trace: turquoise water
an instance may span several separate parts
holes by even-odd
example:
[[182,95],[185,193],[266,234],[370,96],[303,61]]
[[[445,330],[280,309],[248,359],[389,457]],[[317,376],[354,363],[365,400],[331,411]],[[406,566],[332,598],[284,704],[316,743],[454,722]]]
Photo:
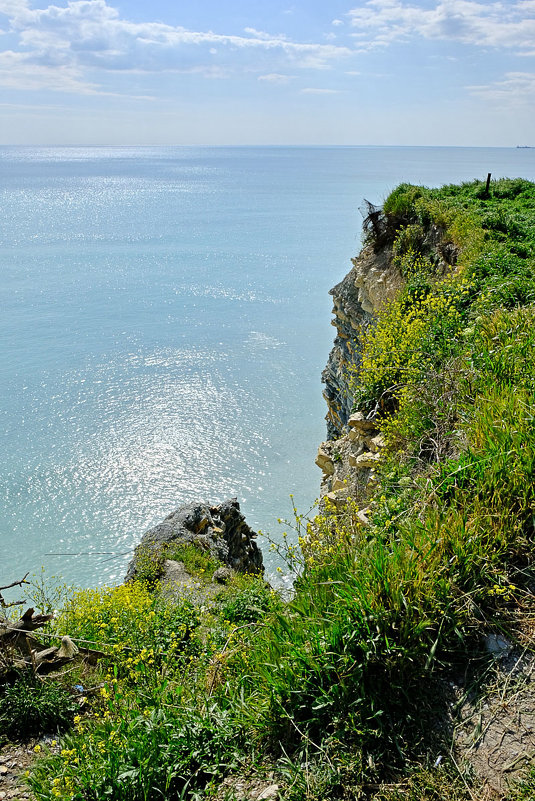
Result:
[[[280,538],[283,529],[275,521],[291,514],[290,492],[303,512],[316,498],[320,476],[313,459],[324,432],[320,376],[332,342],[328,289],[345,275],[359,246],[361,198],[378,203],[401,179],[433,185],[494,174],[535,178],[535,150],[416,148],[28,148],[0,147],[1,385],[0,427],[3,443],[0,532],[1,561],[0,584],[44,567],[84,586],[121,580],[130,552],[144,531],[180,504],[195,499],[218,501],[236,494],[251,525]],[[124,553],[110,561],[94,552]],[[56,556],[51,554],[89,552],[94,555]]]

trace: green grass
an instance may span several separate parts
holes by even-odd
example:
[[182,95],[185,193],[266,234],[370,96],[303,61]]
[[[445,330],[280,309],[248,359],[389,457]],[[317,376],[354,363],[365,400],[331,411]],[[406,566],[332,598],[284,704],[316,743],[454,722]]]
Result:
[[164,554],[166,559],[168,559],[182,562],[187,572],[191,575],[204,581],[211,581],[214,573],[222,564],[207,551],[204,551],[192,544],[184,543],[186,544],[170,544],[165,550]]
[[0,688],[0,730],[5,737],[14,740],[26,740],[45,734],[57,734],[68,729],[72,725],[78,706],[72,694],[60,685],[50,681],[43,681],[33,676],[30,670],[19,674],[14,683]]

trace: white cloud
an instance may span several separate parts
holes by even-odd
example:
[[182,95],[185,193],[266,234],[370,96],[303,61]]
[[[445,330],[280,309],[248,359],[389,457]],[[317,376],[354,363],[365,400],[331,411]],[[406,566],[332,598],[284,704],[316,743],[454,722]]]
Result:
[[282,74],[276,73],[267,74],[258,76],[258,80],[276,84],[287,84],[291,80],[290,76]]
[[3,14],[7,16],[12,16],[17,13],[24,8],[28,8],[28,4],[27,0],[0,0],[0,14]]
[[479,47],[510,48],[524,54],[535,54],[535,0],[518,0],[511,2],[476,2],[472,0],[439,0],[432,9],[396,0],[368,0],[364,5],[349,12],[352,27],[358,29],[354,34],[365,49],[376,46],[384,46],[396,41],[406,41],[415,36],[433,39],[452,40]]
[[55,68],[39,65],[29,62],[24,54],[11,51],[5,51],[0,54],[0,86],[11,89],[38,90],[46,89],[63,92],[73,92],[78,94],[89,95],[100,94],[97,86],[82,81],[78,72],[70,67]]
[[244,32],[258,39],[266,41],[276,38],[279,40],[287,40],[286,36],[282,34],[279,34],[275,37],[267,32],[261,31],[251,27],[245,27]]
[[344,22],[342,20],[338,19],[334,19],[331,24],[334,26],[340,26],[344,25]]
[[352,52],[348,48],[324,43],[303,43],[290,41],[283,35],[273,35],[248,27],[244,35],[222,34],[211,31],[195,31],[159,22],[135,23],[121,17],[118,10],[103,0],[68,0],[67,6],[51,5],[44,8],[31,8],[26,0],[0,0],[0,12],[9,17],[11,32],[19,36],[19,57],[13,65],[12,85],[22,89],[37,80],[41,69],[43,86],[53,82],[47,77],[57,70],[58,78],[57,88],[63,91],[75,91],[78,84],[86,93],[99,90],[93,84],[84,82],[83,77],[90,69],[93,79],[95,70],[147,73],[169,72],[196,73],[219,78],[243,70],[266,74],[276,74],[282,65],[303,68],[324,69]]
[[318,88],[310,87],[308,88],[303,88],[301,91],[302,94],[323,95],[331,95],[340,94],[341,90],[332,89],[326,88]]
[[533,107],[535,100],[535,73],[521,72],[507,72],[502,81],[498,81],[485,85],[475,85],[466,87],[471,93],[488,101],[499,102],[501,107],[505,105],[512,106],[526,106]]

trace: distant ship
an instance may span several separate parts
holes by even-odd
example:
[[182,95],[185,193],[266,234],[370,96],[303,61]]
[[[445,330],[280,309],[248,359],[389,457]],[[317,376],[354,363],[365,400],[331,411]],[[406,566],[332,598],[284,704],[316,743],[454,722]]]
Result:
[[534,149],[534,146],[529,146],[525,145],[523,146],[517,145],[516,148],[519,149]]

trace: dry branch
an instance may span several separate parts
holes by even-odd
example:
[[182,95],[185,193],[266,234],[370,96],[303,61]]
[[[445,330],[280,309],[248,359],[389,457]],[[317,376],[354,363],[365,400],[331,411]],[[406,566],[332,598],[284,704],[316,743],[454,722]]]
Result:
[[15,581],[9,584],[4,586],[0,586],[0,606],[3,608],[7,608],[18,605],[22,605],[25,601],[21,601],[6,603],[2,595],[2,591],[18,586],[23,586],[21,585],[30,583],[27,581],[28,571],[23,578],[19,581]]
[[54,618],[52,614],[35,614],[34,608],[28,608],[17,621],[11,621],[5,618],[0,618],[0,677],[10,672],[11,668],[22,669],[32,669],[35,674],[46,674],[80,657],[91,664],[95,664],[101,658],[106,655],[101,652],[86,648],[78,648],[72,640],[67,636],[62,637],[61,646],[57,647],[45,647],[33,633]]

